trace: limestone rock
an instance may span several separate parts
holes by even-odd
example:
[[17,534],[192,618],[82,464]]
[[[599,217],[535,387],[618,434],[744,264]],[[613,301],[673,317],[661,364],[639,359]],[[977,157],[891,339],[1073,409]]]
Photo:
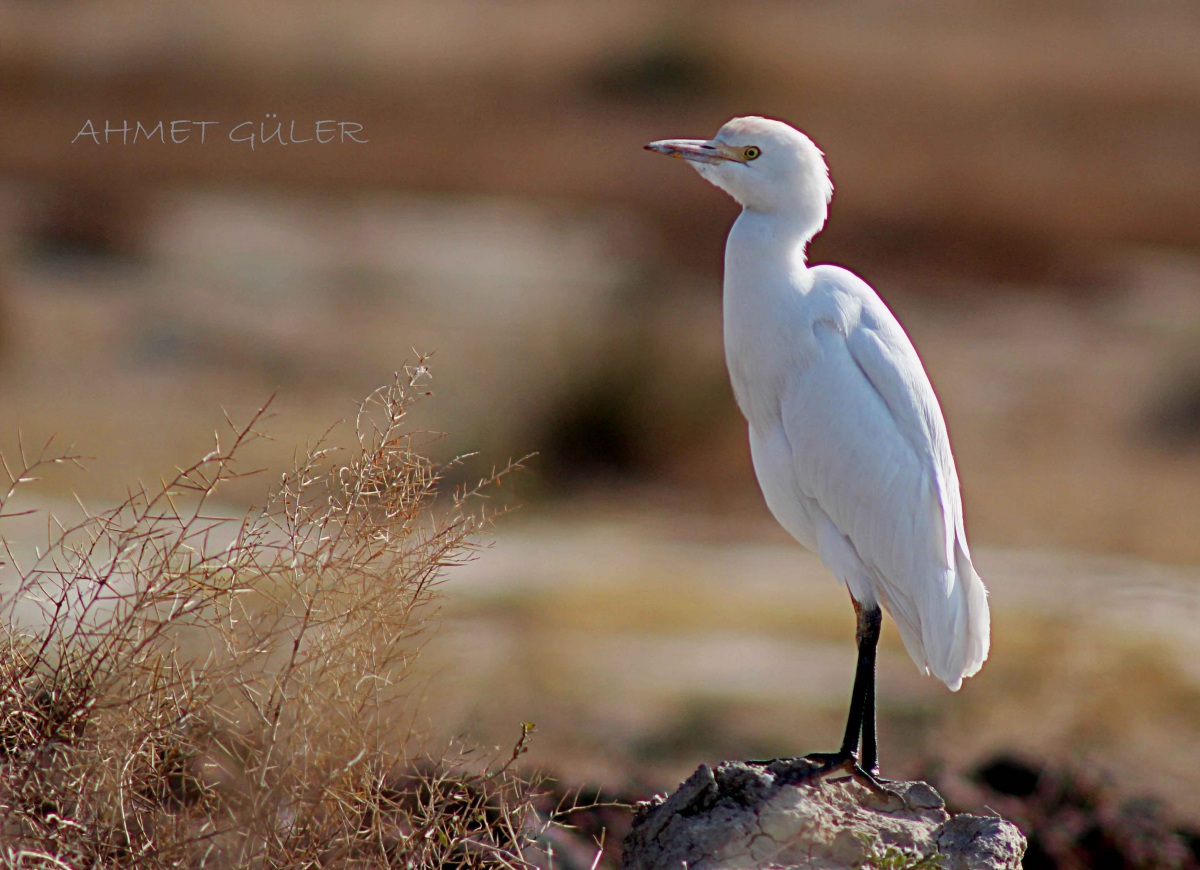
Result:
[[[1003,819],[963,814],[951,817],[940,795],[924,782],[893,782],[887,787],[897,793],[880,795],[854,781],[825,782],[811,778],[816,765],[803,759],[783,759],[770,762],[726,762],[713,769],[704,764],[670,796],[642,805],[624,845],[623,870],[709,870],[813,868],[943,868],[949,870],[1015,870],[1020,867],[1026,841],[1017,828]],[[938,855],[940,860],[920,862]]]

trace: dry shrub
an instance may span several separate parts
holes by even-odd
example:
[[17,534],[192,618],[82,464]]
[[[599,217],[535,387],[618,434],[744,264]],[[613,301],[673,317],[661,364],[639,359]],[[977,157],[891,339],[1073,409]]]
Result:
[[[510,768],[525,747],[526,725],[511,757],[502,763],[469,752],[418,761],[408,748],[404,678],[434,610],[442,571],[470,557],[474,535],[491,517],[483,497],[512,466],[471,487],[440,494],[441,470],[422,454],[425,438],[406,429],[406,414],[423,392],[427,371],[420,363],[366,399],[357,418],[357,445],[345,454],[322,444],[309,451],[262,508],[236,520],[219,514],[213,499],[223,483],[239,476],[238,457],[259,434],[263,411],[159,489],[135,489],[121,505],[56,530],[32,564],[18,565],[7,543],[0,611],[0,862],[21,867],[528,866],[538,828],[527,785]],[[46,452],[5,466],[10,483],[0,505],[0,519],[10,515],[17,494],[48,465],[76,460]]]

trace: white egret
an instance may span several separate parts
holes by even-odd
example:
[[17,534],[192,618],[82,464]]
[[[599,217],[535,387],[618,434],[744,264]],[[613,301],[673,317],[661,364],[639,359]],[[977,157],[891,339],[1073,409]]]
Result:
[[875,654],[884,607],[896,622],[907,651],[923,673],[934,675],[953,690],[979,670],[989,651],[990,621],[986,590],[972,563],[965,533],[959,482],[941,410],[924,368],[902,327],[870,286],[853,273],[833,265],[807,266],[806,245],[824,226],[833,189],[822,153],[806,135],[777,120],[744,116],[727,122],[712,140],[662,140],[645,148],[689,161],[703,178],[729,194],[743,206],[726,243],[723,305],[726,360],[736,400],[748,423],[753,465],[767,505],[782,526],[823,561],[849,591],[857,617],[858,660],[845,736],[839,752],[813,755],[822,773],[847,769],[874,782],[878,761],[875,727]]

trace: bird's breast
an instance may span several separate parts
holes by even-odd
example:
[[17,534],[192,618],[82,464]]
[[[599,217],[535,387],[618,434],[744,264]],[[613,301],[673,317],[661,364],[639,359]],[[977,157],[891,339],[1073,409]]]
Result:
[[724,330],[726,361],[737,404],[748,420],[763,431],[768,431],[779,423],[783,398],[791,381],[803,375],[819,351],[811,327],[801,310],[802,298],[795,292],[777,297],[779,305],[772,305],[760,295],[744,292],[735,286],[731,289],[727,283],[725,299]]
[[726,245],[723,305],[725,350],[728,369],[738,405],[750,422],[766,432],[779,423],[783,397],[790,381],[802,376],[819,351],[812,328],[813,304],[813,279],[804,259],[805,237],[783,218],[744,210],[732,227]]

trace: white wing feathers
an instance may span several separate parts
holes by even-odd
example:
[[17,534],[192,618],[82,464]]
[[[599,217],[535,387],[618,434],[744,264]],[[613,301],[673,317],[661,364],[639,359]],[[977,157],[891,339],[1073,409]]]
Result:
[[918,356],[899,324],[870,288],[850,272],[830,267],[815,267],[813,294],[820,296],[818,315],[812,324],[816,353],[784,389],[781,423],[790,444],[798,488],[816,503],[833,527],[822,539],[821,556],[852,590],[867,584],[896,621],[908,652],[919,667],[957,690],[964,678],[977,672],[988,654],[990,621],[985,589],[972,564],[964,532],[959,484],[941,411]]

